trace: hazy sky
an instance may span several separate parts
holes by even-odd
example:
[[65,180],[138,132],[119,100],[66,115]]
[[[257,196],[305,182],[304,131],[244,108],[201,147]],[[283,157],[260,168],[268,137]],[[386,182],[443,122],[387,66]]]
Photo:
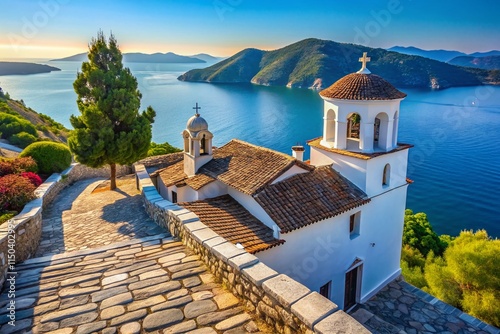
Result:
[[278,0],[208,0],[204,1],[174,0],[143,1],[131,0],[110,1],[96,0],[1,0],[0,25],[0,58],[49,58],[66,56],[87,51],[87,44],[100,28],[107,35],[112,31],[115,35],[123,52],[173,52],[186,55],[204,52],[219,56],[229,56],[246,47],[275,49],[309,37],[387,48],[395,45],[414,46],[425,49],[452,49],[465,52],[484,51],[500,48],[500,0],[329,0],[286,1]]

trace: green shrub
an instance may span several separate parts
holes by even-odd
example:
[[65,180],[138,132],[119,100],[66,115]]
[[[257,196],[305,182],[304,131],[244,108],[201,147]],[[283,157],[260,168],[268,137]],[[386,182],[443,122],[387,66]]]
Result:
[[148,151],[148,157],[153,156],[162,155],[171,153],[180,152],[181,150],[171,145],[167,142],[166,142],[162,144],[158,144],[154,142],[151,142],[150,147]]
[[8,138],[15,134],[22,132],[26,132],[38,138],[38,134],[36,128],[28,121],[18,117],[0,111],[0,131],[2,134],[3,138]]
[[7,221],[8,220],[14,217],[19,212],[15,211],[9,211],[5,212],[0,212],[0,225]]
[[28,179],[23,177],[19,175],[7,175],[3,177],[0,177],[0,211],[21,211],[25,204],[34,199],[35,199],[34,191],[36,188]]
[[16,145],[22,148],[24,148],[33,143],[37,141],[36,137],[26,132],[21,132],[16,134],[15,134],[8,138],[11,144]]
[[28,146],[21,152],[20,157],[31,157],[37,162],[39,173],[45,174],[49,174],[62,171],[69,167],[71,163],[71,154],[69,148],[65,145],[61,143],[47,142],[37,142]]
[[36,129],[43,132],[48,131],[48,129],[45,125],[39,124],[37,124],[36,127]]

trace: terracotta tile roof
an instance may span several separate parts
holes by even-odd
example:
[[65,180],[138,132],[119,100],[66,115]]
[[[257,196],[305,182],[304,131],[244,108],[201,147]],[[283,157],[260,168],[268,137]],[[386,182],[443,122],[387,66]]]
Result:
[[272,230],[248,212],[248,211],[229,195],[224,195],[215,198],[198,201],[179,204],[199,216],[200,220],[214,231],[234,244],[238,243],[242,244],[247,251],[253,254],[284,243],[284,240],[274,239]]
[[397,89],[381,77],[374,74],[369,74],[353,73],[343,77],[327,88],[320,92],[320,95],[327,98],[331,98],[351,100],[385,100],[400,99],[406,97],[407,95]]
[[233,187],[246,194],[252,195],[277,178],[293,166],[297,165],[307,170],[311,170],[312,167],[288,155],[265,148],[253,145],[239,140],[234,139],[225,145],[214,151],[213,159],[199,169],[198,173],[207,175],[217,179],[229,186]]
[[154,173],[149,174],[153,177],[157,175],[160,177],[164,184],[168,187],[182,182],[186,180],[188,176],[184,172],[184,164],[182,159],[181,161],[159,170]]
[[150,168],[155,167],[158,169],[161,169],[173,164],[179,161],[183,161],[183,152],[176,152],[178,153],[173,153],[169,154],[150,157],[148,157],[137,162],[137,164],[143,164],[146,168]]
[[307,140],[307,144],[312,147],[315,147],[327,151],[353,157],[360,159],[367,160],[386,154],[411,148],[414,146],[410,144],[398,143],[398,146],[392,150],[387,152],[376,152],[372,153],[354,152],[346,150],[331,148],[326,147],[320,144],[322,137],[319,137],[308,141]]
[[298,174],[278,183],[269,186],[253,197],[256,200],[280,228],[283,234],[319,221],[336,216],[344,212],[362,205],[370,201],[365,193],[329,166],[321,166],[311,172]]
[[249,195],[253,195],[295,165],[307,170],[311,170],[315,168],[286,154],[250,144],[239,140],[234,139],[225,145],[219,148],[214,148],[213,153],[213,159],[200,168],[195,176],[188,178],[184,172],[183,157],[179,160],[177,156],[172,158],[164,155],[171,164],[167,162],[161,163],[168,166],[151,174],[151,176],[159,175],[166,186],[170,186],[174,185],[181,186],[190,185],[193,189],[198,190],[209,183],[217,179],[225,184],[235,188],[240,191]]
[[204,186],[216,180],[210,176],[203,174],[198,174],[194,176],[186,179],[185,181],[187,185],[188,185],[195,190],[199,190],[200,189]]

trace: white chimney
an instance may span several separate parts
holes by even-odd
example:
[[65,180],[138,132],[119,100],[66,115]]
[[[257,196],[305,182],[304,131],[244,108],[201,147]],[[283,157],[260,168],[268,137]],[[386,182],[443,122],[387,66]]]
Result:
[[292,146],[292,156],[296,159],[300,161],[303,161],[304,149],[305,148],[301,145],[295,145],[297,146]]

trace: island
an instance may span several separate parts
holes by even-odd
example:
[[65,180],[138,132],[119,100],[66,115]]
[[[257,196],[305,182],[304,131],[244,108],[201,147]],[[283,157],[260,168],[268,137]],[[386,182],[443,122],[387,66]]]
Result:
[[[123,53],[123,61],[131,63],[206,63],[206,61],[195,56],[184,56],[176,54],[171,52],[163,53],[156,53],[151,54],[139,53]],[[75,61],[82,62],[87,61],[87,53],[82,53],[63,58],[50,60],[51,61]],[[201,57],[206,58],[211,56],[203,54]]]
[[177,78],[182,81],[221,83],[251,83],[263,85],[321,89],[328,87],[342,77],[359,69],[358,57],[367,51],[372,60],[369,66],[370,71],[385,78],[396,87],[419,88],[445,88],[457,86],[471,86],[492,83],[490,72],[482,69],[460,67],[415,55],[407,55],[378,48],[371,48],[364,46],[311,38],[303,40],[273,51],[266,51],[252,48],[243,50],[234,55],[207,68],[190,70]]
[[44,73],[48,73],[54,71],[60,71],[61,69],[51,66],[33,63],[23,62],[8,62],[0,61],[0,76],[11,75],[24,75]]

